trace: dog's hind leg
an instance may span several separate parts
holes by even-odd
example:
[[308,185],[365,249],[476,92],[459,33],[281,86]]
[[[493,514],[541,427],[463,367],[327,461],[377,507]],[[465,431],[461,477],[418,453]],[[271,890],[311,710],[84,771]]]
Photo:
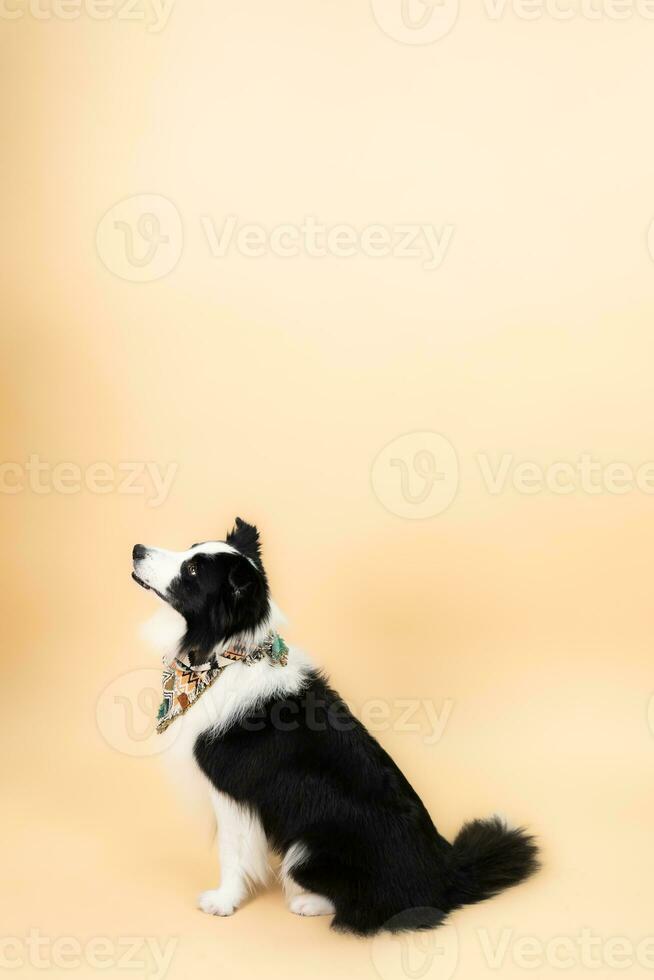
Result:
[[334,914],[336,910],[332,901],[325,896],[306,890],[294,879],[293,872],[306,863],[310,857],[307,847],[301,842],[296,842],[287,850],[282,863],[280,875],[289,910],[295,914],[307,916],[326,915]]
[[260,884],[266,884],[270,875],[267,840],[261,823],[256,815],[224,794],[211,789],[211,797],[218,824],[218,840],[221,871],[221,882],[219,888],[203,892],[198,899],[199,908],[206,913],[217,915],[231,915],[241,904],[251,889]]
[[304,916],[333,915],[336,911],[335,907],[331,900],[324,896],[309,892],[300,892],[291,899],[288,904],[289,910],[295,914]]

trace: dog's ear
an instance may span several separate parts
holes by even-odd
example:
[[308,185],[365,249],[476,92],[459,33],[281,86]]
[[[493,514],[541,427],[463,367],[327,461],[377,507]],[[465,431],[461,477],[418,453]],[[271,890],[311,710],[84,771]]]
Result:
[[257,581],[257,574],[251,563],[245,558],[239,557],[235,557],[231,565],[228,575],[228,585],[233,599],[236,602],[248,597]]
[[232,546],[241,554],[260,565],[260,546],[259,533],[256,527],[244,521],[239,517],[236,517],[234,528],[226,535],[226,543]]

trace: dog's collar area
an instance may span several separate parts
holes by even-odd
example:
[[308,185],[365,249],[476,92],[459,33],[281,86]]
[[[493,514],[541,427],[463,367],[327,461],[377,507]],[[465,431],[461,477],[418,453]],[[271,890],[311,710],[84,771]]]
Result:
[[[212,654],[209,660],[201,664],[192,665],[180,657],[176,657],[176,662],[180,667],[200,674],[217,667],[222,657],[232,662],[242,662],[248,664],[254,663],[266,658],[273,663],[285,665],[288,649],[282,637],[272,629],[259,644],[251,650],[242,645],[236,644],[232,647],[228,647],[217,654]],[[189,657],[197,652],[189,650]]]
[[275,666],[285,666],[287,662],[288,648],[282,637],[272,629],[255,648],[248,650],[238,645],[224,650],[217,654],[213,654],[207,662],[193,666],[177,656],[170,665],[164,667],[162,679],[162,691],[163,697],[157,716],[157,732],[161,733],[178,717],[186,712],[216,680],[229,665],[239,662],[249,666],[264,660]]

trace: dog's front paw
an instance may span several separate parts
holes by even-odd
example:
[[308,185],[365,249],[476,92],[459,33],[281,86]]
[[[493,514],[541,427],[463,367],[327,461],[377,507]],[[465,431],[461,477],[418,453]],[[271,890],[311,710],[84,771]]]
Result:
[[198,907],[205,913],[214,915],[227,916],[231,915],[235,912],[237,905],[234,896],[229,894],[226,890],[220,889],[208,890],[200,894],[198,898]]

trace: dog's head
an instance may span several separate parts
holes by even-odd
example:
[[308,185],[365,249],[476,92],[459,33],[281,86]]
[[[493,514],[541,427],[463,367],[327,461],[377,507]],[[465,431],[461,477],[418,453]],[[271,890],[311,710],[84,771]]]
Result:
[[173,551],[136,544],[133,549],[133,579],[143,587],[151,590],[184,617],[187,627],[183,647],[192,651],[198,663],[220,643],[237,634],[252,632],[267,621],[270,613],[270,600],[266,575],[261,561],[259,537],[257,528],[237,518],[233,529],[223,541],[211,541],[193,544],[187,551]]

